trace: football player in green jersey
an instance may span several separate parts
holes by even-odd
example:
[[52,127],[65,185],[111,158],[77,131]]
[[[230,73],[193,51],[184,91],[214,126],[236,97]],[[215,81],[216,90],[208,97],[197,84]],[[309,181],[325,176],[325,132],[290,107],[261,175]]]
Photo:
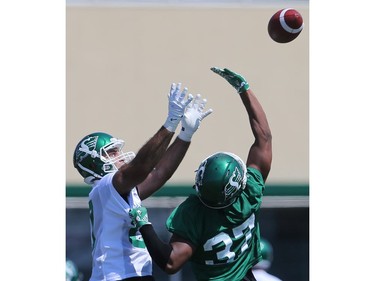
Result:
[[133,208],[129,213],[134,225],[141,233],[152,258],[158,266],[168,274],[176,273],[189,259],[197,280],[235,281],[246,280],[256,280],[252,272],[252,267],[262,259],[260,244],[260,231],[257,216],[262,200],[266,180],[270,170],[272,158],[272,136],[264,110],[245,79],[240,75],[230,70],[213,67],[211,70],[226,79],[237,91],[247,112],[250,124],[255,140],[251,145],[245,163],[237,156],[228,152],[218,152],[203,160],[196,172],[195,185],[196,194],[191,195],[172,212],[166,223],[167,228],[172,234],[169,243],[161,242],[148,219],[146,207]]

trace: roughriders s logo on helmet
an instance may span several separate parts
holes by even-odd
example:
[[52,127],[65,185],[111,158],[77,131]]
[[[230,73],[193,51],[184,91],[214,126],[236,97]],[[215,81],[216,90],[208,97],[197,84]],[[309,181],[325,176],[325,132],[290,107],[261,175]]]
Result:
[[241,186],[240,184],[243,178],[238,168],[236,167],[232,174],[232,175],[229,179],[229,181],[224,188],[225,200],[229,199],[239,190]]
[[95,157],[98,155],[93,155],[98,153],[95,151],[96,143],[97,145],[98,136],[91,136],[81,142],[80,146],[76,152],[77,153],[76,158],[80,159],[77,161],[80,161],[85,158],[89,155],[92,155],[90,156]]

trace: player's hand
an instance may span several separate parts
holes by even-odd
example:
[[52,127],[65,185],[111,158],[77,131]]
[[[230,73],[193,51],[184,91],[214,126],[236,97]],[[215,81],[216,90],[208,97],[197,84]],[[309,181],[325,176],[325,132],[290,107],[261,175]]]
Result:
[[185,98],[188,90],[186,87],[180,92],[181,87],[181,83],[175,84],[177,83],[172,83],[168,97],[169,102],[168,109],[168,116],[165,122],[164,127],[170,131],[174,133],[176,129],[184,114],[187,105],[192,101],[193,97],[190,93],[186,100]]
[[211,70],[216,73],[218,74],[228,81],[237,91],[237,93],[241,93],[249,89],[250,87],[248,83],[245,79],[245,78],[238,74],[226,68],[222,69],[216,67],[212,67]]
[[147,210],[145,207],[141,206],[141,207],[131,209],[129,212],[129,215],[132,220],[132,224],[138,229],[147,224],[151,224],[148,220],[148,215]]
[[200,125],[203,119],[214,111],[210,109],[204,112],[203,111],[206,105],[207,101],[206,99],[202,99],[198,93],[193,101],[187,106],[186,110],[181,123],[182,127],[180,133],[178,137],[183,140],[189,142],[191,141],[192,135],[196,132]]

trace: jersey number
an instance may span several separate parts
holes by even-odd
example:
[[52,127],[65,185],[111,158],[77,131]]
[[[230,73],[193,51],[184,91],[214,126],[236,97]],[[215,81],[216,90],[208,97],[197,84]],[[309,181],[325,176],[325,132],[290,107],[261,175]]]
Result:
[[[250,231],[254,228],[255,216],[253,213],[245,222],[238,226],[232,229],[233,238],[229,234],[222,232],[218,234],[212,238],[206,241],[204,245],[204,251],[215,251],[217,260],[207,260],[204,262],[208,265],[227,263],[229,263],[235,260],[249,247],[248,242],[252,235]],[[233,244],[233,239],[240,240],[241,240],[240,248],[236,252],[230,251]],[[223,243],[225,245],[224,249],[219,251],[218,248],[222,248]]]

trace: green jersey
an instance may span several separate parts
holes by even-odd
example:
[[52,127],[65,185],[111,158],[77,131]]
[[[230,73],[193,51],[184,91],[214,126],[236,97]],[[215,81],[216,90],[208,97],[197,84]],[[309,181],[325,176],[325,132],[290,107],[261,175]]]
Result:
[[228,207],[221,209],[212,209],[203,205],[197,195],[191,195],[180,205],[172,212],[166,222],[167,229],[171,232],[176,234],[188,240],[195,245],[196,249],[190,260],[192,268],[197,280],[234,281],[241,280],[246,274],[248,270],[261,260],[260,237],[260,233],[257,218],[257,213],[260,207],[265,186],[261,173],[256,169],[247,167],[247,182],[246,187],[234,203]]

